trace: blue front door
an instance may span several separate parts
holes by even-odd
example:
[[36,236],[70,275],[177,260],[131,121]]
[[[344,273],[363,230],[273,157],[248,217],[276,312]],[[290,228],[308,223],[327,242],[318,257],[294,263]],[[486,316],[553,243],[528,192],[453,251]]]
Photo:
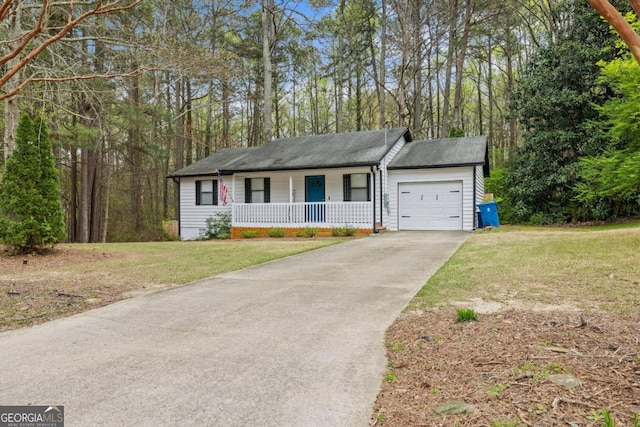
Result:
[[[325,200],[325,176],[307,176],[305,183],[306,190],[305,199],[306,203],[323,203]],[[307,222],[324,222],[324,204],[314,204],[307,206],[306,218]]]

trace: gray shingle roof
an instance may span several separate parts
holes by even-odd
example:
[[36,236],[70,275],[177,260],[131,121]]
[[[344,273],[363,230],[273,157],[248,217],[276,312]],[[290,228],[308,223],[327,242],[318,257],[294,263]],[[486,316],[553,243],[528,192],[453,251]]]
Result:
[[487,136],[480,136],[478,137],[455,138],[432,140],[414,141],[405,145],[390,163],[388,169],[410,169],[455,166],[478,165],[485,164],[485,160],[487,155]]
[[411,138],[408,128],[387,129],[385,139],[385,130],[366,131],[279,139],[260,147],[224,149],[169,175],[169,177],[194,176],[215,174],[217,169],[221,174],[237,172],[287,170],[331,168],[377,165],[397,141],[403,137],[409,142]]

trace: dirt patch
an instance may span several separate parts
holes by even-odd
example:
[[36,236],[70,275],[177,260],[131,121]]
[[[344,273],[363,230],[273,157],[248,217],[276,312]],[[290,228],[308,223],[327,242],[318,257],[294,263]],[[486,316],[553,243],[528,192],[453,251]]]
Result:
[[[487,314],[479,314],[477,322],[456,323],[456,309],[452,307],[403,314],[386,333],[389,367],[374,408],[371,425],[400,426],[603,426],[607,410],[616,425],[632,426],[634,416],[640,412],[640,315],[589,314],[541,307],[535,311],[514,301],[513,307],[477,304]],[[436,415],[435,411],[441,404],[459,402],[463,410],[453,415]]]
[[20,256],[9,256],[6,251],[0,250],[0,331],[27,326],[78,313],[112,303],[128,297],[133,293],[144,292],[150,284],[144,283],[134,283],[115,279],[98,271],[77,270],[76,266],[121,258],[124,255],[74,248],[70,245],[57,245],[56,249],[45,253]]

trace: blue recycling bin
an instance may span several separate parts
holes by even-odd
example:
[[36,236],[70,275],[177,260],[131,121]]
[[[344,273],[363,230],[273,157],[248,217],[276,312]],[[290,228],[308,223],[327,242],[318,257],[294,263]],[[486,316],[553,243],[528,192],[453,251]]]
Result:
[[481,220],[483,227],[488,225],[495,227],[499,227],[499,220],[497,204],[494,200],[490,202],[482,203],[477,205],[479,210]]

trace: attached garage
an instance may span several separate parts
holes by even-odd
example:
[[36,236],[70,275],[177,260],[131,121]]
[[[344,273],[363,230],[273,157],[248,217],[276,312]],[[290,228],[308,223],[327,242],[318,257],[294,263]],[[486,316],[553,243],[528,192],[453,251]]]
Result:
[[476,228],[477,223],[476,206],[484,200],[484,177],[488,176],[487,149],[486,137],[432,140],[434,141],[416,141],[405,144],[398,154],[388,165],[389,197],[387,227],[391,230],[463,230],[470,231]]
[[462,230],[463,206],[462,192],[463,186],[462,180],[453,182],[404,182],[398,184],[398,209],[399,217],[398,226],[399,230]]

